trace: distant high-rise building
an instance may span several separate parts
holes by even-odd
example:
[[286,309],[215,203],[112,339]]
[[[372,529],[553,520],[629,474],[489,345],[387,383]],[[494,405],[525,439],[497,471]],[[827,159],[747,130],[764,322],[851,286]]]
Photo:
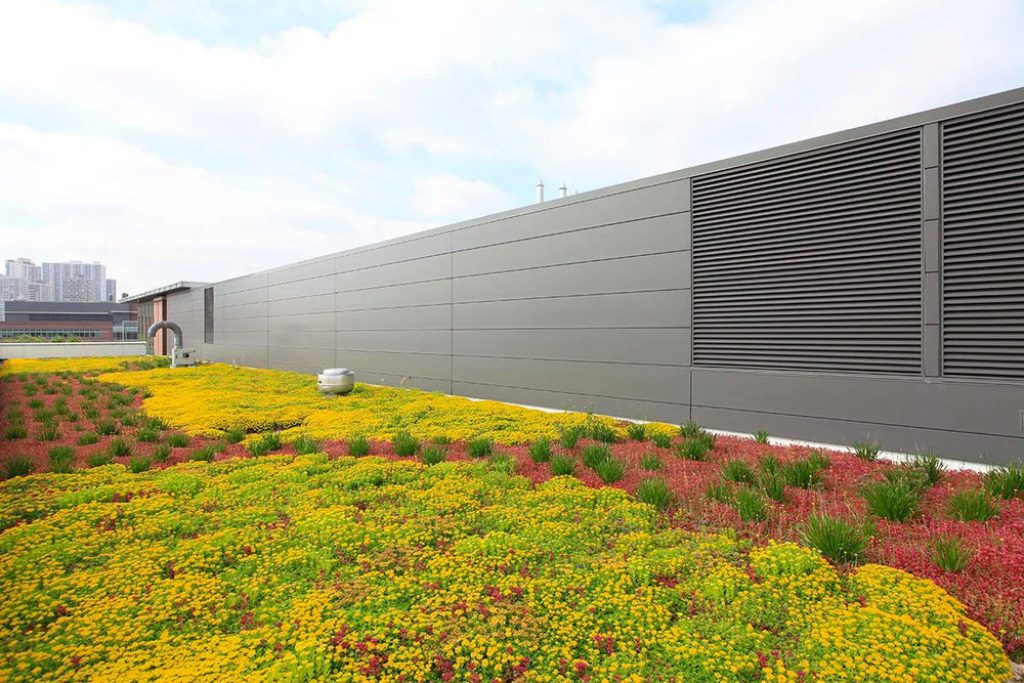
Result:
[[19,299],[21,280],[4,275],[0,275],[0,302]]
[[0,301],[71,302],[81,303],[115,301],[117,292],[116,280],[106,278],[106,267],[99,262],[85,263],[76,261],[64,262],[45,262],[39,266],[28,258],[6,259],[4,275],[0,275]]
[[42,263],[43,278],[52,288],[52,300],[58,302],[93,302],[106,300],[106,267],[99,262],[89,263],[71,261],[69,262],[46,262]]
[[42,267],[34,263],[31,259],[23,258],[8,259],[5,264],[5,274],[7,277],[36,283],[43,282],[43,278]]
[[43,279],[43,268],[27,258],[18,258],[5,261],[5,275],[0,276],[0,299],[7,301],[19,300],[28,301],[50,301],[53,297],[52,287]]

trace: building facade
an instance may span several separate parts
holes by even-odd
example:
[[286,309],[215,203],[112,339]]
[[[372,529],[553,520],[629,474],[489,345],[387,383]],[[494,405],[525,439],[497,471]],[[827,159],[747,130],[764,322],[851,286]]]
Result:
[[53,289],[43,278],[42,267],[25,258],[9,259],[5,262],[5,274],[0,277],[0,299],[5,301],[12,300],[35,301],[49,301],[53,299]]
[[71,262],[46,262],[42,263],[43,278],[52,288],[53,300],[59,302],[87,302],[106,301],[106,267],[98,262],[91,263]]
[[47,339],[58,338],[76,338],[82,341],[124,341],[139,339],[136,307],[126,303],[96,302],[48,302],[6,301],[3,308],[3,314],[0,318],[0,339],[11,339],[22,336],[29,336]]
[[784,146],[522,208],[205,286],[181,288],[165,294],[166,313],[205,360],[310,372],[333,366],[352,368],[360,380],[549,407],[673,422],[691,420],[716,428],[838,443],[869,439],[893,449],[996,464],[1024,455],[1024,88]]

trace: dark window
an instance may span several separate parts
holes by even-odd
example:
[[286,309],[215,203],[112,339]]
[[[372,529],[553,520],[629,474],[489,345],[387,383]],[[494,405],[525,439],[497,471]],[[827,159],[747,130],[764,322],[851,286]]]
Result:
[[214,344],[214,289],[210,287],[204,290],[204,342],[210,344]]

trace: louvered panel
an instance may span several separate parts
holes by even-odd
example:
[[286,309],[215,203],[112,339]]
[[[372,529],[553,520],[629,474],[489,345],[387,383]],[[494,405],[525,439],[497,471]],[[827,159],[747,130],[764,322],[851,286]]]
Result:
[[943,375],[950,376],[1008,379],[1024,379],[1024,105],[1017,105],[946,122],[942,127],[943,320]]
[[697,177],[692,182],[693,275],[693,352],[695,365],[897,374],[921,374],[921,138],[916,129],[835,146]]

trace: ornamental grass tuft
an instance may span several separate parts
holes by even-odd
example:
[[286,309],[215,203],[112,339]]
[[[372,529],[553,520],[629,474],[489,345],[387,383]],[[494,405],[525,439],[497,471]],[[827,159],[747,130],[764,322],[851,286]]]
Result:
[[996,517],[999,513],[1000,508],[996,498],[983,489],[967,489],[951,494],[947,500],[947,510],[950,517],[962,521],[987,521]]
[[629,423],[626,427],[626,434],[628,438],[634,441],[644,441],[647,437],[647,426],[642,423]]
[[395,434],[392,440],[392,444],[395,454],[401,457],[411,457],[419,451],[420,447],[420,442],[416,439],[407,431],[402,431]]
[[610,457],[596,464],[594,469],[601,480],[606,484],[611,484],[619,481],[623,479],[625,475],[626,467],[622,461]]
[[164,463],[171,457],[171,447],[165,443],[164,444],[160,444],[155,447],[152,453],[152,459],[158,463]]
[[640,464],[641,468],[646,471],[656,471],[664,469],[664,463],[660,457],[653,453],[646,453],[641,457]]
[[360,457],[368,455],[371,450],[371,445],[369,440],[364,436],[359,435],[348,440],[347,447],[348,455],[355,457]]
[[582,450],[581,457],[582,463],[587,467],[596,470],[598,466],[612,458],[611,452],[607,445],[603,444],[592,444],[587,446]]
[[760,522],[766,520],[768,516],[768,508],[761,494],[757,490],[746,488],[741,488],[736,493],[733,500],[733,505],[744,522]]
[[132,455],[133,449],[131,442],[123,438],[113,438],[108,447],[109,454],[113,457],[126,457]]
[[728,460],[722,467],[722,475],[725,480],[745,484],[752,484],[756,481],[756,476],[752,468],[745,462],[741,460]]
[[650,435],[650,440],[656,446],[662,448],[670,448],[672,445],[672,438],[670,434],[664,432],[654,431]]
[[827,559],[836,565],[859,564],[868,545],[869,535],[863,527],[856,526],[840,518],[817,514],[812,514],[807,519],[802,534],[802,539],[805,544],[816,549]]
[[281,450],[282,446],[281,438],[279,432],[269,432],[263,434],[248,444],[247,449],[251,455],[257,457],[266,455]]
[[967,547],[962,538],[955,536],[941,536],[932,540],[930,548],[932,560],[936,566],[946,572],[957,573],[965,569],[973,556],[973,550]]
[[895,522],[905,522],[911,519],[920,507],[921,490],[913,484],[905,481],[884,481],[866,485],[862,490],[862,494],[867,504],[867,509],[870,514]]
[[51,471],[55,473],[70,473],[72,470],[72,465],[75,453],[74,447],[68,446],[55,446],[48,451]]
[[3,464],[3,469],[5,477],[9,479],[26,476],[32,473],[36,466],[30,457],[21,455],[17,455],[8,458]]
[[552,456],[552,449],[551,440],[547,437],[540,437],[532,442],[528,448],[528,452],[532,460],[537,463],[549,462]]
[[488,456],[492,453],[494,444],[492,439],[484,437],[478,437],[467,442],[467,454],[472,458],[483,458]]
[[860,459],[867,461],[876,461],[880,453],[880,447],[877,443],[864,441],[859,441],[851,444],[854,454]]
[[426,465],[434,465],[442,462],[446,460],[447,456],[445,449],[439,446],[430,446],[425,448],[424,448],[420,454],[420,460]]
[[131,458],[128,464],[128,470],[131,472],[136,474],[144,472],[150,469],[152,464],[151,458],[146,456],[136,456]]
[[578,442],[585,434],[585,430],[582,425],[572,425],[568,426],[559,424],[557,428],[558,430],[558,437],[559,443],[562,448],[569,449],[575,448]]
[[572,476],[575,472],[576,466],[576,462],[572,457],[562,454],[553,457],[550,463],[551,472],[553,476]]
[[109,451],[100,451],[89,455],[86,460],[87,464],[90,468],[112,464],[114,458]]
[[1012,499],[1024,491],[1024,467],[1019,464],[1012,464],[1007,466],[999,468],[988,473],[985,478],[985,487],[992,494],[1007,500]]
[[652,477],[643,480],[637,485],[636,496],[640,501],[649,504],[659,510],[665,510],[673,503],[674,496],[665,480],[657,477]]
[[246,433],[243,429],[235,427],[225,431],[225,438],[228,443],[233,444],[241,443],[245,439]]
[[322,446],[321,442],[306,435],[301,435],[291,443],[297,454],[302,455],[320,452]]
[[191,441],[188,435],[179,432],[175,432],[167,435],[165,439],[165,443],[172,448],[183,448],[188,447]]
[[25,439],[28,435],[28,431],[23,423],[13,423],[15,424],[10,424],[6,427],[4,435],[7,440],[12,440]]

